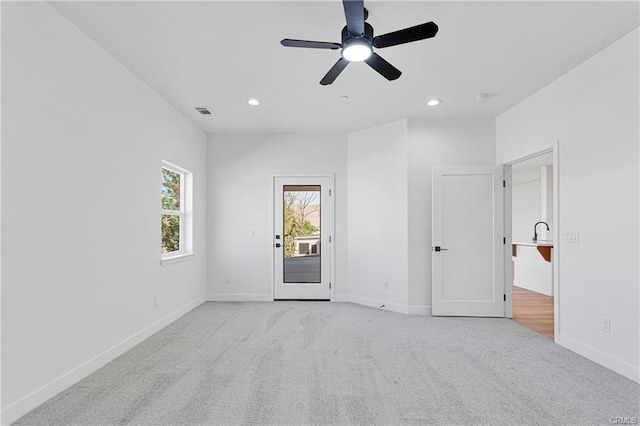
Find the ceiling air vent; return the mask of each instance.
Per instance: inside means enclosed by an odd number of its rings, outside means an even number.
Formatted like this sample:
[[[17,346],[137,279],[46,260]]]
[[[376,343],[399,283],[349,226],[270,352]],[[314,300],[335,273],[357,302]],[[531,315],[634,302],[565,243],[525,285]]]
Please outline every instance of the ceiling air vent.
[[[208,109],[207,107],[194,107],[196,111],[202,115],[212,115],[212,114]]]

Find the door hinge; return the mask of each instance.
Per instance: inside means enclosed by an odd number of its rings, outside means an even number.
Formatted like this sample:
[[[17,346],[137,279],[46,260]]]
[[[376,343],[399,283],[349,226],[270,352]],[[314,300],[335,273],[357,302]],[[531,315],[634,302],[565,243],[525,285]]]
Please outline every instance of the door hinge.
[[[329,190],[329,196],[333,195],[332,194],[332,190],[330,188]]]
[[[332,241],[332,237],[330,235],[329,237],[329,243],[333,242]]]
[[[506,188],[506,182],[507,181],[503,180],[503,188]]]
[[[330,281],[329,286],[330,290],[332,288],[332,284]]]
[[[506,244],[506,237],[503,237],[503,244]]]
[[[507,294],[503,295],[503,301],[507,302],[506,301],[506,295]]]

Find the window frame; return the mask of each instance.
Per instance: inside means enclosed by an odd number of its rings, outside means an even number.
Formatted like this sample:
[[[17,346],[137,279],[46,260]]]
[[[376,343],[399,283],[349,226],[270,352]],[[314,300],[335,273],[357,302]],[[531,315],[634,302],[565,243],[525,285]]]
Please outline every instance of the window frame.
[[[160,211],[160,218],[162,223],[162,217],[166,215],[175,216],[179,216],[179,250],[173,251],[166,253],[162,253],[162,225],[160,231],[160,257],[161,265],[187,260],[194,255],[193,250],[192,237],[193,233],[192,220],[192,184],[193,176],[191,172],[168,161],[162,160],[161,165],[161,180],[160,193],[162,198],[162,191],[163,187],[162,180],[162,168],[177,174],[180,176],[180,210],[168,210],[164,209],[161,202]]]

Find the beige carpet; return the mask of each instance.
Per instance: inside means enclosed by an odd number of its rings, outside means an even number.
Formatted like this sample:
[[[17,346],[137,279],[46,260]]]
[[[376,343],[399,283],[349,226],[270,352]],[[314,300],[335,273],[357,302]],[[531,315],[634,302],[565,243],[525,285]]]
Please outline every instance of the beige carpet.
[[[611,416],[638,417],[639,385],[552,343],[549,339],[507,319],[441,318],[410,316],[349,304],[322,302],[275,302],[267,303],[206,303],[84,380],[20,419],[17,424],[90,425],[94,424],[183,425],[209,424],[224,425],[332,425],[475,424],[498,425],[609,424]]]

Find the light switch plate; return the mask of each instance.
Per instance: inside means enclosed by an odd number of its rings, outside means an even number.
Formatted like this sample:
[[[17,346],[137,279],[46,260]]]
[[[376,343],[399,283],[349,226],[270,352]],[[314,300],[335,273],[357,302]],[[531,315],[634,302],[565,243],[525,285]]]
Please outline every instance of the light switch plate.
[[[564,242],[573,243],[579,243],[579,231],[577,230],[571,230],[569,231],[564,231],[563,234],[563,240]]]

